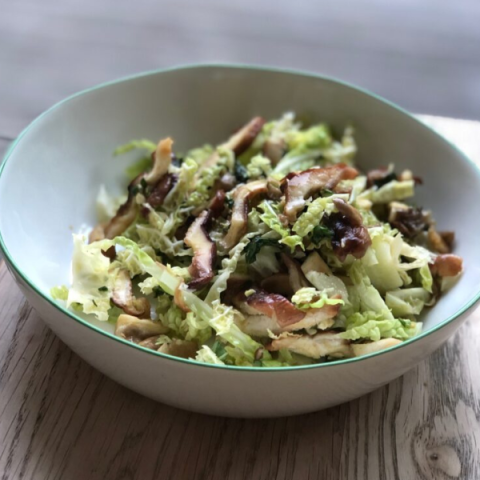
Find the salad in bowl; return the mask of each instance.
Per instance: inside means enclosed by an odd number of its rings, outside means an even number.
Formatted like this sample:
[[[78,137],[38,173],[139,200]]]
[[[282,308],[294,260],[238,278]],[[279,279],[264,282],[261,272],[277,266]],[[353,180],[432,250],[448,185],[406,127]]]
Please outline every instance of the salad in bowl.
[[[355,163],[356,147],[353,128],[348,126],[337,140],[326,124],[305,126],[290,112],[275,121],[254,118],[219,146],[204,145],[184,153],[176,152],[172,138],[164,138],[157,143],[138,139],[116,149],[115,155],[137,150],[140,158],[127,169],[128,189],[124,196],[116,199],[102,186],[97,199],[99,223],[87,236],[75,233],[71,285],[52,287],[52,296],[70,308],[114,324],[116,335],[147,348],[205,363],[255,367],[279,367],[312,364],[365,355],[394,346],[418,334],[422,329],[421,316],[462,275],[462,258],[452,254],[454,231],[437,231],[431,212],[411,202],[416,189],[423,181],[408,170],[398,171],[388,163],[365,173]]]

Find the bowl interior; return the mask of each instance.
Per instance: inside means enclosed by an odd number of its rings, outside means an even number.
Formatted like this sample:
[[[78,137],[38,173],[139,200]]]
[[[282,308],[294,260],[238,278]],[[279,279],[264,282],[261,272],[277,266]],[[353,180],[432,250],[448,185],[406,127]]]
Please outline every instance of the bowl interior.
[[[13,149],[0,176],[0,231],[6,248],[15,266],[39,291],[48,296],[51,286],[69,282],[72,247],[71,234],[96,223],[94,203],[100,185],[104,183],[111,192],[120,193],[125,187],[124,170],[136,154],[112,157],[115,147],[132,139],[147,138],[155,141],[167,135],[174,137],[176,152],[207,143],[218,143],[255,114],[270,119],[292,110],[312,121],[327,121],[339,134],[347,123],[354,124],[359,148],[358,164],[365,169],[395,162],[398,169],[409,168],[424,179],[424,186],[418,189],[416,204],[432,209],[440,230],[455,230],[457,237],[456,252],[465,259],[465,273],[460,281],[424,318],[424,330],[428,330],[455,314],[478,294],[480,282],[480,250],[477,246],[480,228],[472,213],[480,198],[480,172],[458,150],[407,114],[387,103],[364,92],[333,80],[285,72],[233,67],[207,66],[159,72],[117,82],[82,93],[59,104],[35,121],[24,133]],[[113,329],[109,323],[92,322],[108,331]]]

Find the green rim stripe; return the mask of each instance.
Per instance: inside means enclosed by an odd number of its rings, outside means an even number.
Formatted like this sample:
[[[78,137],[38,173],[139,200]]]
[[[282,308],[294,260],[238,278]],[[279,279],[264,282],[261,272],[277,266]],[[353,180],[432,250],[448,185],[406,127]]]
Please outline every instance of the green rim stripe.
[[[214,365],[176,357],[162,353],[136,345],[99,328],[71,312],[38,289],[21,270],[10,255],[0,230],[0,248],[3,252],[6,260],[29,288],[57,309],[77,322],[86,327],[113,340],[129,347],[143,351],[154,356],[198,367],[231,370],[239,372],[284,372],[320,368],[328,368],[358,362],[388,353],[420,340],[444,327],[468,311],[480,298],[480,290],[459,311],[431,329],[423,332],[417,336],[388,349],[363,356],[340,360],[327,363],[300,366],[263,368],[222,365]],[[229,69],[246,69],[269,72],[292,74],[309,78],[319,79],[348,87],[387,105],[409,117],[423,128],[436,136],[441,138],[462,156],[465,160],[473,165],[480,175],[480,167],[469,158],[454,144],[408,112],[395,104],[367,90],[331,77],[289,69],[240,64],[207,63],[209,64],[190,64],[150,71],[103,83],[77,93],[55,104],[36,118],[26,127],[9,147],[0,166],[0,178],[12,153],[21,140],[36,123],[51,112],[66,103],[78,97],[102,88],[151,75],[191,69],[220,68]]]

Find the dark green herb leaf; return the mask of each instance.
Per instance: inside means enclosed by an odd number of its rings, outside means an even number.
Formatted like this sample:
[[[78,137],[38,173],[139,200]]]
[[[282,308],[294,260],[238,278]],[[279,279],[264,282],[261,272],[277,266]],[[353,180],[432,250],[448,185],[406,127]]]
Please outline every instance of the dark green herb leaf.
[[[234,202],[235,201],[231,198],[227,197],[225,199],[225,203],[229,209],[233,208]]]
[[[163,295],[164,293],[160,286],[154,286],[152,290],[153,293],[155,298],[159,298],[158,297]]]
[[[249,177],[246,169],[242,164],[237,161],[236,160],[234,167],[234,174],[236,178],[239,182],[246,183],[249,179]]]
[[[327,238],[331,238],[333,235],[333,231],[331,230],[327,227],[323,225],[317,225],[313,230],[311,239],[314,244],[318,245],[321,241],[322,239]]]
[[[253,364],[252,365],[256,367],[262,367],[262,361],[260,360],[254,360]]]
[[[384,177],[376,180],[373,182],[376,187],[379,188],[388,183],[392,181],[397,179],[397,174],[396,176],[395,172],[392,172],[390,173]]]
[[[333,195],[335,193],[332,190],[328,189],[323,189],[321,192],[322,197],[328,197]]]
[[[265,239],[260,236],[254,236],[250,241],[245,248],[245,257],[248,264],[253,263],[256,259],[257,255],[264,246],[275,246],[279,247],[279,244],[277,240],[269,239]]]
[[[108,287],[107,286],[103,286],[97,289],[101,292],[106,292],[108,291]]]
[[[142,178],[140,182],[141,187],[145,192],[146,190],[148,185],[145,179],[146,178]]]

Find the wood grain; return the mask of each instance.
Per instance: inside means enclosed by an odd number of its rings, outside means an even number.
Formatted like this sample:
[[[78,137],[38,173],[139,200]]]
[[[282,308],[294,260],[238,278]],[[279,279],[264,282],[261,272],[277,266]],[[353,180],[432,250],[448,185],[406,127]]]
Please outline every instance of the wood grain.
[[[40,480],[215,479],[302,480],[306,479],[351,480],[400,479],[443,480],[480,478],[480,312],[474,314],[448,343],[410,372],[376,392],[349,403],[314,414],[270,420],[232,420],[189,413],[153,402],[121,387],[89,366],[52,334],[27,303],[0,259],[0,475],[2,480],[25,479]],[[426,121],[447,134],[473,156],[480,126],[466,122],[425,117]],[[8,143],[0,139],[0,153]],[[465,130],[472,134],[465,143]]]
[[[3,479],[190,479],[308,479],[405,479],[471,479],[480,478],[480,459],[478,449],[480,442],[480,327],[476,313],[448,344],[408,374],[377,391],[356,401],[315,414],[271,420],[232,420],[193,414],[155,403],[121,387],[94,370],[74,354],[47,329],[22,296],[2,264],[0,270],[0,384],[2,393],[0,397],[0,471]]]

